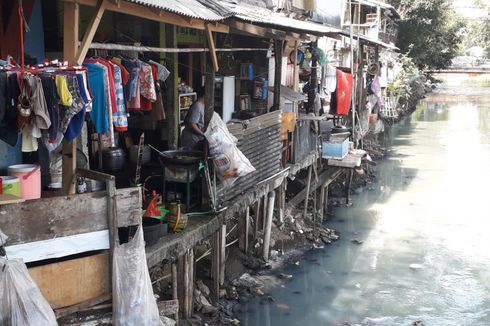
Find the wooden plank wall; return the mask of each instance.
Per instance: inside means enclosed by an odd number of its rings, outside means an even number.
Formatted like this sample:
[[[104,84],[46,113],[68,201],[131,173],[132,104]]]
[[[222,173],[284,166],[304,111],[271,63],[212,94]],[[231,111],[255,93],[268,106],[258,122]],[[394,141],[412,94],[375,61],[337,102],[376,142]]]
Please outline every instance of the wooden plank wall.
[[[33,200],[20,203],[0,206],[0,230],[9,237],[7,245],[12,245],[51,239],[59,237],[104,230],[108,229],[107,206],[106,191]],[[118,212],[118,227],[139,224],[141,219],[141,193],[140,188],[129,188],[125,189],[118,189],[116,193]]]
[[[67,261],[29,268],[29,273],[40,289],[42,293],[53,309],[65,307],[73,305],[112,293],[111,291],[109,253],[106,251],[99,254],[81,258],[73,259]]]
[[[282,170],[281,157],[281,151],[282,145],[280,137],[281,121],[281,116],[280,111],[274,111],[249,120],[245,127],[241,124],[228,124],[228,129],[238,140],[238,147],[249,160],[256,170],[256,171],[249,174],[237,180],[231,187],[226,188],[222,188],[218,191],[223,200],[227,201],[237,196],[256,185],[259,182],[277,173]]]

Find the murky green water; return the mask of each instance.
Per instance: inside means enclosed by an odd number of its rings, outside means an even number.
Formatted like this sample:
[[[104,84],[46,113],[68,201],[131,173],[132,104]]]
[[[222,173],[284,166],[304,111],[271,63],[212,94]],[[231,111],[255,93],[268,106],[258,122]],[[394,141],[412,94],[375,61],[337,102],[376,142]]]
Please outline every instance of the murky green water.
[[[335,209],[335,216],[327,224],[341,232],[342,238],[333,245],[310,253],[301,264],[287,270],[295,276],[270,293],[277,301],[263,304],[257,299],[244,307],[247,312],[239,316],[242,326],[265,325],[338,325],[344,322],[367,325],[409,325],[419,318],[429,326],[485,326],[490,324],[490,91],[487,81],[457,76],[443,85],[436,93],[428,97],[413,116],[402,123],[392,132],[390,156],[378,165],[378,180],[373,191],[367,191],[353,197],[355,207]],[[354,237],[364,242],[360,246],[350,242]]]

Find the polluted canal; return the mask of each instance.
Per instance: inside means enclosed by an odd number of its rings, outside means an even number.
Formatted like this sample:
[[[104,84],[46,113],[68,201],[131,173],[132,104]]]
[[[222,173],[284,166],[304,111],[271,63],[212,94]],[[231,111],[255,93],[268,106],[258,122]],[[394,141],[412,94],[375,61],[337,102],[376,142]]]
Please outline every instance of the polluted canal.
[[[238,316],[241,326],[298,325],[411,325],[418,320],[429,326],[460,325],[490,325],[490,253],[488,249],[490,166],[490,85],[483,78],[456,75],[445,78],[445,82],[422,102],[416,112],[392,129],[387,140],[387,156],[377,165],[377,180],[371,188],[353,196],[353,207],[335,207],[327,225],[339,231],[341,239],[330,246],[310,252],[299,264],[288,267],[284,272],[294,275],[271,290],[272,302],[259,298],[244,305],[242,314]]]

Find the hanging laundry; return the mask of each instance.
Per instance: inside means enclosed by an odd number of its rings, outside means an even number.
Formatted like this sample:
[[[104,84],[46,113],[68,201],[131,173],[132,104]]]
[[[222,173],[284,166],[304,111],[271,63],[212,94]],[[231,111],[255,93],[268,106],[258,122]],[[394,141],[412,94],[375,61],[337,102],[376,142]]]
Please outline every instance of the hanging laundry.
[[[51,124],[48,130],[48,141],[51,142],[55,141],[59,130],[60,119],[59,116],[59,107],[60,99],[58,94],[56,85],[54,77],[50,75],[44,74],[40,76],[43,88],[48,111],[51,122]]]
[[[114,124],[116,131],[122,132],[127,131],[128,127],[127,114],[123,88],[123,79],[120,67],[115,64],[113,64],[115,75],[115,79],[117,108],[118,110],[113,114]]]
[[[353,78],[352,74],[342,72],[341,70],[337,70],[336,74],[337,76],[337,87],[335,92],[333,93],[331,103],[331,113],[335,115],[343,116],[347,116],[349,113],[351,105],[351,100],[353,84]]]
[[[16,75],[14,74],[15,90],[10,88],[10,79],[7,72],[0,71],[0,139],[13,147],[17,144],[18,138],[17,119],[18,111],[16,107],[15,107],[19,90],[18,87]],[[11,96],[16,96],[15,101]]]
[[[97,133],[104,133],[108,131],[109,126],[107,110],[108,104],[108,100],[106,96],[104,83],[105,85],[104,69],[100,66],[93,63],[89,63],[87,62],[82,65],[88,69],[88,79],[91,90],[93,94],[92,109],[90,113],[91,120],[95,127]]]
[[[152,73],[155,81],[156,96],[156,100],[152,105],[151,115],[154,120],[156,121],[160,121],[165,120],[165,115],[163,103],[162,93],[163,83],[162,81],[158,79],[158,69],[157,65],[151,64],[152,69]]]
[[[65,75],[56,75],[55,80],[58,93],[60,99],[60,103],[65,106],[71,106],[72,104],[73,98],[72,100],[71,94],[68,88],[68,83]]]
[[[69,106],[63,106],[60,112],[61,119],[60,126],[60,132],[65,133],[72,118],[81,111],[85,106],[80,93],[78,81],[75,76],[66,76],[67,80],[68,88],[72,98],[72,104]]]
[[[159,63],[152,60],[150,60],[149,63],[156,66],[158,70],[158,80],[165,82],[168,77],[169,77],[170,73],[170,71],[163,65]]]
[[[337,77],[336,68],[328,63],[325,68],[324,89],[325,87],[326,92],[331,93],[335,91],[337,86]]]
[[[376,97],[377,101],[377,104],[380,108],[385,105],[384,104],[382,95],[382,91],[380,81],[380,77],[376,75],[371,83],[371,87],[370,88],[373,93]]]
[[[38,147],[37,138],[42,138],[41,130],[46,130],[50,127],[51,122],[42,86],[42,83],[40,78],[29,73],[22,73],[19,78],[20,88],[20,95],[19,99],[20,103],[19,111],[23,114],[26,119],[21,128],[22,134],[22,152],[30,152],[37,151]]]

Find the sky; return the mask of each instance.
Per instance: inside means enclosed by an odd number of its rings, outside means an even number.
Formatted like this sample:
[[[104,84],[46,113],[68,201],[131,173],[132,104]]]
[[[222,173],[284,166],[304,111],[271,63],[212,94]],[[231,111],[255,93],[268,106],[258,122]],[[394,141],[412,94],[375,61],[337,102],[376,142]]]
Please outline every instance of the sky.
[[[475,5],[475,0],[453,0],[453,5],[459,13],[465,17],[470,18],[479,18],[487,16],[487,10],[479,8],[479,7]],[[490,0],[481,0],[479,1],[485,4],[485,5],[490,6]]]

